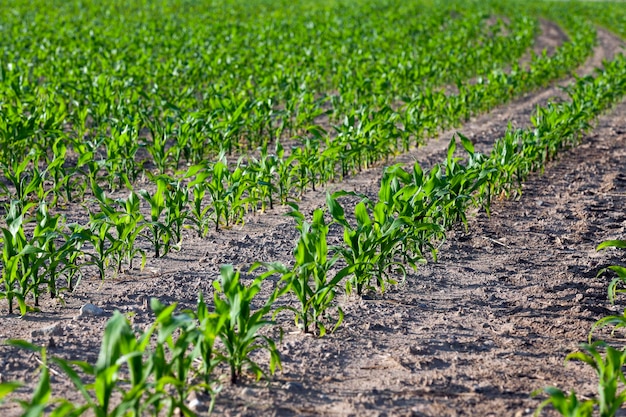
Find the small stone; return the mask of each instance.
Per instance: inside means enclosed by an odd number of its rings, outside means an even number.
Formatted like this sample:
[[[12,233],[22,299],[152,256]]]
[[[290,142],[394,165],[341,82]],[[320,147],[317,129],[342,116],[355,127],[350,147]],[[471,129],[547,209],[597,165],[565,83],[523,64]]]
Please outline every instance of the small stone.
[[[188,397],[187,400],[188,402],[187,406],[191,411],[196,412],[201,404],[200,400],[197,397],[196,393],[192,392]]]
[[[248,387],[246,387],[242,389],[241,393],[241,397],[246,398],[256,398],[257,396],[256,391]]]
[[[34,337],[41,336],[62,335],[63,331],[60,325],[58,323],[56,324],[31,331],[31,336]]]
[[[80,318],[92,316],[104,316],[106,312],[102,309],[92,304],[88,303],[81,307],[78,317]]]
[[[290,392],[296,393],[304,391],[304,389],[303,385],[297,382],[287,382],[282,386],[282,390],[283,389]]]

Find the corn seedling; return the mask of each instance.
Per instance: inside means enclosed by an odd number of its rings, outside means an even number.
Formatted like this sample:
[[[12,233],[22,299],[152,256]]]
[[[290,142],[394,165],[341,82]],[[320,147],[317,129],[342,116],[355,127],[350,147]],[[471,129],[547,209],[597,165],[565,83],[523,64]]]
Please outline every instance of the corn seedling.
[[[617,274],[617,277],[613,278],[610,283],[608,289],[609,302],[614,303],[617,294],[626,292],[624,289],[618,289],[618,284],[626,284],[626,267],[618,265],[613,265],[602,269],[598,272],[597,276],[599,276],[609,271],[609,270]],[[600,250],[611,247],[626,249],[626,241],[622,240],[609,240],[601,243],[595,250]]]
[[[223,323],[218,335],[224,346],[224,351],[218,354],[219,359],[228,364],[230,368],[230,380],[232,384],[236,384],[242,376],[244,368],[252,372],[258,379],[265,375],[264,371],[249,355],[257,349],[265,349],[270,355],[269,369],[272,374],[281,366],[280,357],[274,341],[266,336],[257,332],[264,327],[273,324],[264,318],[271,312],[272,305],[271,300],[256,311],[252,311],[252,301],[261,288],[262,277],[256,279],[247,287],[240,282],[240,272],[234,270],[232,265],[223,265],[220,269],[220,279],[214,281],[215,294],[214,298],[215,312]]]
[[[51,383],[49,365],[45,348],[40,348],[26,342],[17,340],[11,340],[7,342],[10,345],[29,350],[40,356],[41,358],[40,372],[37,384],[29,401],[22,400],[18,401],[23,410],[23,416],[40,416],[47,412],[54,417],[73,417],[82,415],[87,410],[87,406],[78,406],[65,399],[52,399]],[[5,384],[10,390],[20,386],[19,384],[11,383]]]
[[[150,216],[146,223],[148,231],[147,236],[151,243],[154,249],[154,257],[158,258],[170,251],[170,242],[172,238],[172,230],[161,218],[167,209],[166,200],[166,196],[168,184],[167,180],[163,177],[156,177],[156,182],[157,188],[152,196],[147,190],[141,190],[137,193],[150,205]]]
[[[263,263],[269,270],[268,274],[279,274],[287,289],[295,294],[301,304],[299,308],[285,307],[294,312],[296,325],[306,333],[310,332],[316,333],[321,337],[326,334],[328,321],[332,324],[331,331],[336,330],[343,320],[343,311],[337,306],[338,318],[333,318],[328,311],[333,305],[338,283],[352,271],[350,267],[343,268],[331,278],[331,269],[339,258],[338,254],[330,256],[326,238],[330,226],[324,221],[324,212],[321,208],[314,211],[311,223],[306,222],[303,214],[293,204],[294,210],[288,214],[297,221],[297,228],[300,234],[294,253],[295,264],[291,269],[280,263]]]
[[[186,173],[186,177],[195,177],[190,182],[188,187],[191,191],[192,197],[191,203],[189,208],[190,212],[188,219],[193,225],[197,233],[200,238],[204,237],[208,234],[210,227],[209,211],[212,209],[211,205],[205,203],[204,199],[207,192],[206,180],[210,177],[210,173],[201,165],[197,165],[190,168]]]
[[[180,249],[182,242],[182,232],[184,224],[188,217],[188,206],[189,198],[188,189],[182,181],[167,177],[164,177],[167,182],[165,197],[165,216],[164,223],[166,228],[170,230],[174,246]]]
[[[571,360],[580,361],[590,366],[595,370],[599,380],[598,385],[598,396],[582,402],[578,399],[573,391],[569,396],[553,386],[544,390],[550,397],[543,401],[534,415],[538,415],[547,405],[551,405],[564,416],[579,417],[593,416],[593,411],[597,406],[600,417],[613,417],[626,401],[626,390],[619,391],[619,384],[626,384],[626,379],[623,373],[623,368],[626,363],[626,352],[614,348],[603,342],[596,342],[592,344],[581,344],[582,351],[571,353],[566,357],[566,363]]]
[[[1,228],[3,234],[2,249],[2,274],[4,287],[2,292],[0,292],[0,297],[6,299],[8,303],[9,314],[13,314],[13,301],[17,300],[22,315],[26,314],[27,308],[25,299],[32,266],[24,261],[24,257],[31,255],[39,251],[33,246],[28,244],[23,228],[24,218],[18,207],[22,205],[18,201],[13,201],[7,214],[6,219],[7,227]]]

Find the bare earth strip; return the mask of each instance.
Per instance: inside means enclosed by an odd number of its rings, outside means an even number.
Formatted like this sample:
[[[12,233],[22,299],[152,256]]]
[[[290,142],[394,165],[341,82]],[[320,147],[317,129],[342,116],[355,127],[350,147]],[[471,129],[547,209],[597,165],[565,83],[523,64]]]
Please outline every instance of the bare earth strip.
[[[626,102],[598,121],[598,127],[579,148],[565,153],[560,160],[526,184],[521,200],[496,203],[491,219],[480,214],[470,220],[469,231],[455,230],[441,251],[439,262],[427,265],[408,278],[406,283],[382,296],[364,300],[340,299],[347,318],[339,331],[320,340],[299,333],[287,314],[277,317],[286,334],[280,346],[284,369],[270,381],[225,388],[216,401],[217,415],[412,415],[445,416],[528,415],[539,403],[528,396],[531,391],[551,384],[574,389],[584,395],[591,395],[595,386],[590,370],[575,363],[562,367],[564,356],[585,340],[593,321],[611,312],[618,312],[622,306],[610,306],[606,299],[606,278],[595,278],[597,270],[617,260],[618,251],[595,252],[594,247],[604,239],[623,237],[626,227],[626,177],[622,166],[626,156]],[[220,264],[231,263],[244,269],[256,260],[288,262],[296,236],[291,220],[281,215],[286,209],[279,210],[250,218],[244,227],[215,234],[204,240],[189,236],[181,251],[163,259],[149,261],[150,268],[102,282],[89,276],[63,304],[45,300],[42,313],[28,315],[25,319],[3,316],[0,339],[23,338],[49,346],[49,354],[94,362],[97,354],[106,317],[74,318],[83,303],[92,302],[109,313],[117,309],[131,315],[139,329],[154,319],[145,306],[145,298],[154,296],[166,303],[176,302],[191,308],[199,291],[209,295]],[[564,98],[559,87],[555,86],[530,95],[469,122],[459,130],[476,142],[476,147],[486,152],[511,122],[515,126],[527,126],[533,110],[553,97]],[[28,354],[0,345],[0,376],[5,380],[19,379],[34,384],[37,362]],[[418,162],[426,167],[442,160],[452,131],[401,158],[396,162]],[[623,44],[607,32],[599,30],[599,46],[580,74],[589,74]],[[374,193],[383,168],[372,169],[331,188]],[[309,193],[300,206],[308,212],[324,203],[324,192]],[[73,391],[65,378],[52,375],[57,395],[71,396]],[[3,416],[18,414],[18,408],[4,405]]]

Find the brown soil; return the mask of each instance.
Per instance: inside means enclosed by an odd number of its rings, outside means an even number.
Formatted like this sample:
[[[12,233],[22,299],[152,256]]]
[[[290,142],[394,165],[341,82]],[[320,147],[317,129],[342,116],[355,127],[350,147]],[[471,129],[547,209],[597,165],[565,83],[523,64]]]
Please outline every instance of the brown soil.
[[[557,48],[563,43],[569,40],[569,38],[559,25],[551,21],[543,19],[540,19],[541,36],[538,37],[533,47],[534,54],[540,55],[545,48],[548,56],[552,56]]]
[[[538,56],[542,55],[544,48],[548,56],[553,56],[558,47],[569,40],[569,38],[559,25],[551,21],[541,18],[540,17],[539,22],[540,33],[535,40],[531,49],[527,53],[523,55],[520,61],[522,68],[527,69],[530,63],[532,55],[531,52]]]
[[[606,298],[607,277],[595,278],[598,270],[624,257],[614,249],[596,253],[595,246],[604,239],[623,238],[626,230],[626,176],[622,165],[626,154],[626,101],[599,120],[596,128],[578,148],[565,152],[559,160],[524,185],[524,195],[517,201],[496,202],[490,219],[480,212],[470,219],[468,231],[454,230],[441,250],[439,261],[420,268],[401,285],[382,295],[365,299],[339,298],[346,315],[344,323],[335,333],[319,339],[300,333],[287,313],[276,318],[286,333],[279,345],[284,368],[268,382],[248,382],[239,386],[226,385],[216,402],[216,415],[334,415],[381,416],[385,415],[448,416],[530,415],[539,403],[529,393],[548,385],[572,388],[584,396],[592,396],[596,385],[591,370],[575,363],[563,366],[564,356],[585,340],[594,321],[624,306],[610,306]],[[244,227],[216,233],[203,240],[188,235],[182,250],[161,259],[150,259],[144,272],[133,271],[103,282],[87,276],[73,294],[66,294],[64,303],[43,299],[42,312],[23,317],[1,316],[0,340],[22,338],[48,346],[50,355],[95,362],[106,317],[76,318],[80,306],[91,301],[109,314],[116,310],[132,314],[132,322],[141,328],[154,319],[145,306],[146,297],[157,297],[164,303],[179,302],[182,307],[192,307],[200,290],[209,298],[220,265],[228,262],[245,269],[254,261],[289,261],[296,236],[292,221],[283,215],[287,208],[278,208],[272,212],[250,217]],[[530,95],[469,122],[459,130],[476,142],[477,148],[485,152],[510,124],[526,127],[534,109],[553,97],[564,98],[558,85]],[[0,377],[4,380],[23,380],[32,388],[36,381],[38,364],[33,355],[0,345]],[[451,131],[397,160],[401,162],[419,161],[425,167],[443,159]],[[355,190],[375,195],[382,168],[374,168],[329,189]],[[621,44],[607,32],[600,30],[600,47],[581,71],[588,74]],[[77,393],[63,376],[52,375],[56,395],[78,399]],[[324,203],[324,192],[310,192],[300,204],[306,214]],[[0,405],[1,416],[18,415],[19,409],[15,404]],[[209,399],[199,397],[201,412]],[[17,394],[22,398],[30,392],[26,387]]]

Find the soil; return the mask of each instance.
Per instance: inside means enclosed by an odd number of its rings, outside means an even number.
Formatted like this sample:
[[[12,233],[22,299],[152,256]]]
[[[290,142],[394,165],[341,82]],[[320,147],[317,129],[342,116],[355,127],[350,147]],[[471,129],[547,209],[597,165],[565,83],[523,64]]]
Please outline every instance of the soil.
[[[286,312],[276,317],[285,334],[278,345],[284,368],[268,381],[247,381],[234,387],[226,383],[215,404],[215,415],[461,416],[530,416],[542,399],[530,397],[530,392],[551,385],[574,390],[584,398],[593,396],[596,385],[592,369],[576,363],[563,366],[564,357],[586,339],[594,321],[609,314],[621,314],[623,300],[612,306],[607,300],[608,277],[596,275],[599,270],[625,258],[618,250],[595,251],[597,244],[606,239],[624,238],[626,227],[626,175],[623,162],[626,157],[626,101],[599,119],[595,130],[584,138],[582,145],[568,151],[524,185],[524,193],[517,201],[496,201],[490,217],[475,212],[466,228],[451,231],[438,259],[409,274],[405,282],[383,294],[361,298],[340,296],[339,302],[345,313],[345,321],[337,331],[320,339],[301,333]],[[1,317],[0,340],[23,338],[48,347],[49,355],[95,362],[104,326],[114,309],[128,314],[139,329],[154,319],[145,302],[151,296],[165,303],[178,302],[180,307],[194,307],[199,290],[209,299],[221,264],[229,263],[246,270],[254,260],[289,262],[296,237],[292,219],[284,216],[285,207],[248,218],[245,226],[214,233],[204,240],[188,234],[181,250],[161,259],[150,259],[144,271],[129,271],[102,282],[94,276],[85,277],[74,293],[66,294],[63,301],[42,299],[41,311],[21,318],[6,315],[6,304],[0,304]],[[526,127],[536,106],[565,98],[559,86],[572,82],[564,79],[560,84],[535,92],[471,121],[458,130],[474,141],[478,150],[486,152],[509,124]],[[21,380],[28,385],[16,394],[21,398],[28,396],[37,380],[37,356],[0,344],[0,376],[4,381]],[[439,139],[398,158],[397,162],[419,162],[424,168],[443,160],[451,132],[444,132]],[[599,29],[599,45],[593,56],[579,71],[585,75],[624,45],[608,32]],[[327,188],[376,193],[382,167],[378,167]],[[56,396],[79,399],[70,382],[61,375],[51,375]],[[299,206],[307,213],[324,204],[325,190],[306,194]],[[78,317],[80,307],[91,302],[104,310],[105,316]],[[13,402],[0,406],[1,416],[19,415],[19,408]],[[199,396],[199,413],[205,412],[209,399]],[[341,239],[337,232],[330,239]]]

